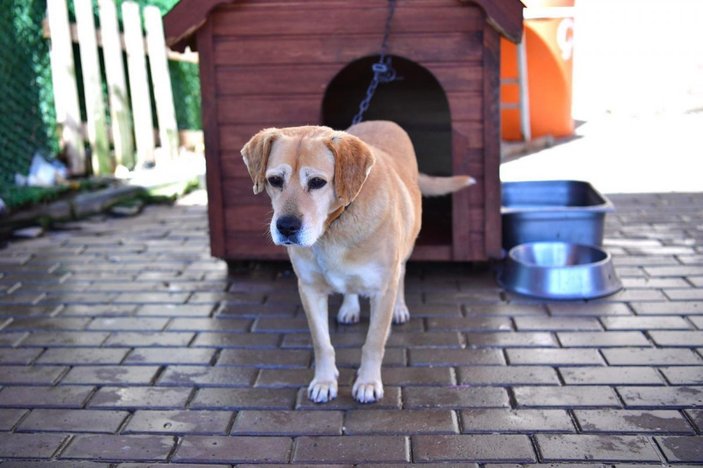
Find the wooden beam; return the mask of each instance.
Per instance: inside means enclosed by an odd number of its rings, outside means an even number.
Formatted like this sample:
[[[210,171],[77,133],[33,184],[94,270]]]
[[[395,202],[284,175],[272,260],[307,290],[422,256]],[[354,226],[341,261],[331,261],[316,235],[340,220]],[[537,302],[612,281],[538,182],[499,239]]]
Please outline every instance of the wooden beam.
[[[190,50],[186,50],[182,52],[170,49],[167,52],[168,60],[173,61],[197,64],[199,63],[199,58],[198,53]],[[42,34],[44,38],[49,39],[51,35],[50,25],[46,19],[42,21]],[[79,43],[79,38],[77,25],[72,23],[70,26],[71,40],[75,43]],[[100,30],[95,32],[97,46],[102,47],[102,36]],[[125,51],[125,43],[124,34],[119,34],[121,48]],[[144,42],[146,44],[145,39]]]
[[[87,119],[87,134],[92,150],[92,172],[97,175],[113,174],[115,165],[110,152],[110,144],[106,124],[105,106],[101,84],[101,78],[96,38],[96,33],[91,0],[74,0],[80,51],[81,64]]]
[[[68,158],[70,174],[75,175],[83,175],[86,171],[84,144],[81,129],[81,119],[72,46],[69,29],[68,11],[65,0],[54,0],[47,3],[47,12],[49,23],[54,33],[52,37],[50,56],[57,122],[61,131],[61,147]]]
[[[216,73],[213,57],[214,42],[211,23],[207,23],[197,32],[197,39],[201,56],[200,70],[202,109],[202,123],[206,164],[206,181],[208,193],[208,211],[210,244],[211,254],[216,257],[223,258],[228,257],[226,238],[226,228],[224,222],[223,159],[220,150],[219,127],[217,117],[217,108],[219,103],[217,98]],[[238,168],[244,165],[240,159]]]
[[[178,151],[178,130],[176,120],[170,76],[167,60],[162,19],[160,11],[156,6],[148,6],[143,9],[146,31],[147,45],[159,128],[160,145],[168,158],[174,158]]]
[[[98,0],[103,46],[104,58],[110,106],[111,122],[116,162],[130,169],[134,168],[134,145],[132,133],[132,122],[124,69],[115,4],[113,0]]]
[[[483,44],[484,59],[483,63],[484,83],[483,113],[484,131],[484,181],[484,205],[485,221],[483,229],[484,235],[484,248],[485,256],[489,259],[498,259],[502,256],[501,214],[500,153],[500,38],[496,30],[484,27]]]
[[[185,0],[177,3],[167,14],[165,18],[165,27],[168,46],[178,50],[183,50],[191,40],[195,34],[205,23],[209,12],[220,4],[231,2],[233,0],[199,0],[195,1]]]
[[[511,41],[518,44],[522,38],[522,23],[523,17],[522,13],[524,6],[520,0],[460,0],[463,2],[476,4],[484,10],[487,22],[497,31]]]
[[[145,54],[140,12],[140,7],[136,2],[126,1],[121,6],[122,12],[130,89],[131,104],[133,112],[136,146],[136,168],[142,168],[154,162],[154,146],[153,121]]]

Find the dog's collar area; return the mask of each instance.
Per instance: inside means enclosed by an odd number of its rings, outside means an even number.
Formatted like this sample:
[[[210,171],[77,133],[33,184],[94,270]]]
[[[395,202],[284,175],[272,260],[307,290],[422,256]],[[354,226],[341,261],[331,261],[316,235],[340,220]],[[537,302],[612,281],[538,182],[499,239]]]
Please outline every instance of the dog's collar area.
[[[326,227],[329,228],[344,212],[349,205],[342,205],[334,211],[330,213],[326,221]]]

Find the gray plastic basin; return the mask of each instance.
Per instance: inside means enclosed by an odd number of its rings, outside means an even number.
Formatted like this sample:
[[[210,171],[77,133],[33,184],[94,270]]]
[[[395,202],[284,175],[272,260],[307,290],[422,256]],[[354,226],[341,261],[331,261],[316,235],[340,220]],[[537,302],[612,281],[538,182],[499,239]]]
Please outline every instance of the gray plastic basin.
[[[602,245],[605,217],[606,213],[614,211],[612,203],[604,196],[597,191],[587,182],[562,180],[556,181],[507,182],[502,184],[502,246],[506,250],[523,243],[542,241],[558,241],[597,246]]]

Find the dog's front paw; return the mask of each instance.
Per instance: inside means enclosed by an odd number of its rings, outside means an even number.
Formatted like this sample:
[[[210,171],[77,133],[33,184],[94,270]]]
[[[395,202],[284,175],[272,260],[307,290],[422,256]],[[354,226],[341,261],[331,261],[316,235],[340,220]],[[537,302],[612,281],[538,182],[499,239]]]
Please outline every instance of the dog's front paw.
[[[343,324],[354,324],[359,322],[360,318],[360,307],[358,297],[354,295],[345,296],[344,300],[340,308],[338,313],[337,318],[338,323]]]
[[[361,403],[373,403],[383,398],[384,392],[381,380],[361,381],[361,379],[357,379],[352,388],[352,394],[355,400]]]
[[[308,388],[308,398],[315,403],[324,403],[335,399],[337,395],[337,380],[321,380],[313,379]]]
[[[393,323],[398,324],[403,324],[409,321],[410,315],[408,308],[405,304],[395,304],[393,312]]]

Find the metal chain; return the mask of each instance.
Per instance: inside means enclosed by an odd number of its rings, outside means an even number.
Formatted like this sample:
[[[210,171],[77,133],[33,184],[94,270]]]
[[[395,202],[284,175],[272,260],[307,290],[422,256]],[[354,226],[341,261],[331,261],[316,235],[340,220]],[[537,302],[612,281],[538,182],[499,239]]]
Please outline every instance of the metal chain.
[[[367,89],[365,98],[360,102],[358,111],[352,120],[352,124],[360,123],[363,119],[364,114],[367,110],[379,84],[383,83],[387,83],[397,80],[397,75],[396,71],[392,66],[392,61],[390,56],[386,56],[388,48],[388,41],[390,33],[392,20],[395,12],[396,4],[396,0],[388,0],[388,13],[385,25],[384,34],[381,46],[379,60],[371,66],[373,77]]]

